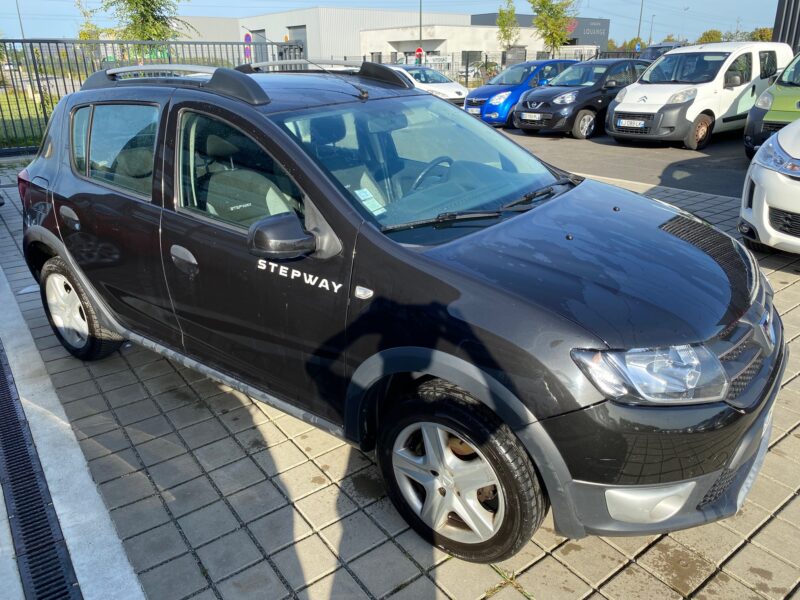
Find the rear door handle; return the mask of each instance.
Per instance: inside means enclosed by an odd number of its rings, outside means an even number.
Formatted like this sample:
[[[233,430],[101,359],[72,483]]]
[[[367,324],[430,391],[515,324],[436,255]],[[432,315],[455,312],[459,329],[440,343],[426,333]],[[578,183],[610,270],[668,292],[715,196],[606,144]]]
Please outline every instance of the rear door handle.
[[[76,212],[71,208],[63,204],[59,209],[59,213],[66,226],[75,231],[80,231],[80,221],[78,216]]]
[[[189,250],[182,246],[178,245],[172,245],[170,249],[171,258],[177,268],[188,275],[192,279],[199,274],[199,266],[194,256]]]

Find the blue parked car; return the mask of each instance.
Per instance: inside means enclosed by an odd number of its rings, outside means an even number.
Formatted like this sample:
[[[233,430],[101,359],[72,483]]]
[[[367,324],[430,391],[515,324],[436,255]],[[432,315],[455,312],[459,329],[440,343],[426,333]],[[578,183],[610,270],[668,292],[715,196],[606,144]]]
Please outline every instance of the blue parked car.
[[[573,60],[537,60],[517,64],[508,68],[488,81],[486,85],[471,91],[465,100],[464,109],[469,113],[482,119],[489,124],[512,127],[512,110],[524,92],[532,88],[545,84],[564,70],[571,64],[578,62]]]

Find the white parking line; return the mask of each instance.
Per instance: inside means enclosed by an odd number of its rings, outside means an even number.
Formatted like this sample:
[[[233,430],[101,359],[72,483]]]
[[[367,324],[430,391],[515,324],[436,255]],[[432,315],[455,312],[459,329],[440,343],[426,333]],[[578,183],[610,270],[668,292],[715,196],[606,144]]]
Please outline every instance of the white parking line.
[[[59,521],[84,598],[88,600],[106,600],[110,598],[129,600],[144,600],[144,594],[117,535],[107,510],[92,479],[83,454],[68,421],[28,328],[20,312],[2,269],[0,271],[0,334],[31,431]],[[7,597],[4,580],[2,596]]]

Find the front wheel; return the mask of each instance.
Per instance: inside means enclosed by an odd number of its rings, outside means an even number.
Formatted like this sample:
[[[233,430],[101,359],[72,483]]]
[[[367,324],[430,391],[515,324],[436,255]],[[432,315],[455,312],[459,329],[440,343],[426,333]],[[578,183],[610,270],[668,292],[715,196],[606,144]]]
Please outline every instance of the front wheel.
[[[456,557],[473,562],[487,563],[500,561],[515,554],[528,542],[546,514],[547,502],[534,467],[526,453],[509,428],[490,410],[454,385],[433,379],[420,386],[413,396],[400,403],[384,417],[379,433],[377,457],[392,502],[407,521],[425,540]]]
[[[766,253],[770,253],[774,252],[774,249],[760,242],[758,242],[749,238],[743,237],[742,240],[743,244],[749,249],[754,252]]]
[[[597,114],[590,110],[583,109],[576,115],[572,130],[573,137],[577,139],[586,139],[592,136],[596,128]]]
[[[700,150],[706,147],[710,141],[713,128],[713,119],[709,116],[701,113],[694,121],[691,126],[689,131],[684,139],[684,144],[687,149],[694,150]]]

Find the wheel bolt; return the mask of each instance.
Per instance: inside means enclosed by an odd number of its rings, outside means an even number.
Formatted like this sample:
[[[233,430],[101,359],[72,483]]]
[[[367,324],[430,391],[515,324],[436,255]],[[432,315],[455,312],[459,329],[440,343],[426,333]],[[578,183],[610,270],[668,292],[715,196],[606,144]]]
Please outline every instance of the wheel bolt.
[[[440,487],[438,490],[438,491],[442,497],[446,495],[446,491],[444,487]]]
[[[438,471],[434,470],[431,470],[430,473],[435,477],[439,477],[439,475]]]

